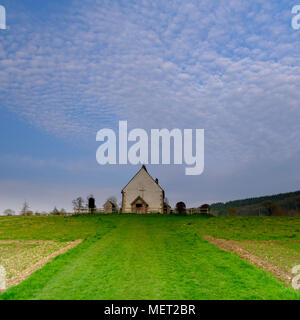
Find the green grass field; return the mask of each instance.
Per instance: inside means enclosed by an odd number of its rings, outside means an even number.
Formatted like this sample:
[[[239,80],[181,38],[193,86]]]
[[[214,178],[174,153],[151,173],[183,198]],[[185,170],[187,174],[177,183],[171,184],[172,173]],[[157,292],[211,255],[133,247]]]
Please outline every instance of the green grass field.
[[[220,238],[242,241],[256,241],[281,240],[285,242],[300,240],[300,218],[262,217],[217,217],[209,218],[193,216],[189,217],[152,215],[146,216],[124,215],[100,216],[52,217],[0,217],[0,239],[5,240],[29,239],[66,241],[85,239],[80,245],[64,254],[57,257],[20,284],[7,290],[0,299],[300,299],[300,294],[290,287],[286,287],[272,275],[248,263],[232,253],[224,251],[202,239],[202,235],[209,235]]]

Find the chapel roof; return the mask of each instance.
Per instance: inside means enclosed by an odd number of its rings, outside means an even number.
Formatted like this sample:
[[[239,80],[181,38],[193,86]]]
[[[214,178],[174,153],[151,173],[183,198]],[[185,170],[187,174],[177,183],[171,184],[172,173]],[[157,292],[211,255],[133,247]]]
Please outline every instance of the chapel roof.
[[[161,187],[153,178],[148,172],[145,165],[142,165],[142,167],[140,169],[132,178],[125,186],[122,190],[123,193],[123,191],[136,176],[143,170],[144,170],[153,181],[155,183],[156,183],[161,190],[164,191]]]

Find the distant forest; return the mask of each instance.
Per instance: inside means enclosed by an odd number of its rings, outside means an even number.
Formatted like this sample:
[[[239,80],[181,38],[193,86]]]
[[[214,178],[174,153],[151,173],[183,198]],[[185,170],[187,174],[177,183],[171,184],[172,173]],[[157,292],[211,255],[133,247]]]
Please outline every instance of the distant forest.
[[[300,216],[300,190],[295,192],[283,193],[275,195],[259,197],[251,198],[240,200],[231,201],[224,203],[221,202],[212,204],[211,207],[211,213],[218,215],[229,215],[233,216],[237,215],[246,216]]]

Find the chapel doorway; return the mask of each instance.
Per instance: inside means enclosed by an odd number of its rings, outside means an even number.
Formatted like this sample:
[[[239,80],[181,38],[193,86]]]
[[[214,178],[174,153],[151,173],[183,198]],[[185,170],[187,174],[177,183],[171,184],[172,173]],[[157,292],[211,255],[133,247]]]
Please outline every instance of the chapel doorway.
[[[148,210],[148,205],[141,197],[137,197],[131,204],[132,213],[141,214],[146,214]]]

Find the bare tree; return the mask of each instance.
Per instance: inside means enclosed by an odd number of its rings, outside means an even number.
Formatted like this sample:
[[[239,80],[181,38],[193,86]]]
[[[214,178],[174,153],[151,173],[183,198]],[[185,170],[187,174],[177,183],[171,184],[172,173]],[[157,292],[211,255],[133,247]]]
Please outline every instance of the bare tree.
[[[20,214],[23,216],[29,215],[28,214],[29,210],[29,206],[27,202],[25,201],[21,210]]]
[[[60,215],[60,211],[55,207],[54,208],[51,212],[50,214],[53,215]]]
[[[11,209],[7,209],[4,211],[4,215],[9,216],[11,216],[15,215],[15,211]]]
[[[74,211],[78,213],[80,213],[84,207],[84,199],[81,197],[79,197],[75,199],[72,202]]]

